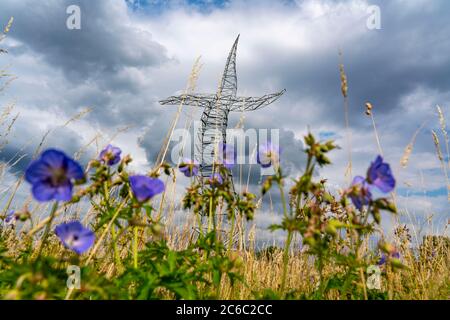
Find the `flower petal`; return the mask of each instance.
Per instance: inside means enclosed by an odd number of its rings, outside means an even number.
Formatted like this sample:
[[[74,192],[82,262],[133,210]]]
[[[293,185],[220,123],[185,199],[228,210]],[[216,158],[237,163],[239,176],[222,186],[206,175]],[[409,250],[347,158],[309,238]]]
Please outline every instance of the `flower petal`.
[[[48,183],[43,182],[39,182],[32,185],[32,193],[35,199],[41,202],[49,201],[55,198],[55,195],[57,191],[56,188],[55,188]]]
[[[55,228],[55,233],[60,239],[64,246],[74,251],[78,254],[82,253],[89,249],[93,244],[95,240],[95,235],[90,229],[86,228],[78,221],[73,221],[71,222],[63,223],[59,225]]]
[[[68,158],[66,160],[66,174],[68,179],[82,180],[84,177],[84,173],[82,168],[79,163],[78,163],[72,159]]]
[[[44,162],[39,159],[34,161],[30,164],[26,170],[25,175],[25,177],[26,181],[32,184],[48,179],[51,175],[51,168]]]
[[[75,240],[72,245],[72,248],[76,253],[81,254],[86,251],[94,244],[95,240],[95,234],[90,230],[85,228],[81,234],[79,236],[78,240]]]
[[[137,175],[133,176],[130,176],[129,180],[132,191],[136,198],[140,202],[144,202],[148,200],[154,196],[164,191],[165,187],[163,182],[159,179],[141,175]]]
[[[56,193],[55,194],[54,199],[60,201],[70,201],[72,197],[72,191],[73,187],[71,182],[70,181],[66,181],[66,183],[57,187],[56,189]]]
[[[361,185],[365,182],[365,178],[361,176],[355,176],[352,182],[352,186],[358,185],[362,184]]]
[[[141,202],[145,201],[149,198],[148,189],[146,188],[145,181],[146,176],[137,175],[135,176],[131,176],[129,177],[130,185],[131,188],[133,193],[137,200]]]
[[[261,165],[262,168],[267,168],[271,166],[275,163],[279,163],[280,159],[280,149],[277,145],[273,145],[270,141],[266,143],[259,145],[257,155],[257,163]]]
[[[115,147],[110,144],[109,143],[101,152],[99,156],[99,159],[106,162],[107,164],[111,166],[116,164],[120,161],[121,149],[117,147]]]
[[[223,178],[221,174],[219,173],[215,173],[211,175],[209,179],[210,184],[214,184],[221,185],[223,184]]]
[[[370,190],[370,186],[365,179],[361,176],[355,176],[352,182],[352,187],[353,187],[349,196],[352,202],[357,209],[362,210],[363,206],[369,204],[372,198],[372,195]]]
[[[182,163],[179,166],[179,170],[187,177],[197,176],[199,168],[197,163],[196,162],[189,159],[184,159]]]
[[[46,164],[51,168],[63,168],[67,157],[65,153],[61,151],[54,149],[47,149],[47,150],[43,152],[40,158],[40,160]]]
[[[218,152],[217,159],[219,163],[229,170],[231,170],[237,162],[237,154],[234,149],[234,146],[231,146],[226,144],[222,142],[220,142],[218,146]]]
[[[369,183],[377,187],[381,192],[386,193],[391,192],[395,187],[395,179],[390,168],[389,164],[383,162],[383,158],[381,156],[377,156],[376,161],[372,162],[367,172],[367,178]]]
[[[63,223],[57,226],[56,225],[55,231],[56,235],[62,240],[66,240],[75,232],[80,232],[83,228],[81,223],[78,221],[70,221],[72,222]]]

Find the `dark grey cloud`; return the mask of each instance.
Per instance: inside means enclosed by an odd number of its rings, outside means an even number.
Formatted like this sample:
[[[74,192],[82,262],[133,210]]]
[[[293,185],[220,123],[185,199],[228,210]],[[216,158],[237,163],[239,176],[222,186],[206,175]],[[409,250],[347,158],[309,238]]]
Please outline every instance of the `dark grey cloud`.
[[[450,27],[448,23],[450,5],[449,1],[370,1],[381,8],[382,30],[367,30],[364,10],[351,9],[365,1],[232,1],[223,8],[216,8],[200,14],[191,7],[187,9],[179,2],[168,9],[146,17],[147,11],[129,12],[123,1],[23,1],[3,0],[0,21],[6,21],[13,14],[15,21],[6,45],[9,52],[8,59],[19,78],[9,90],[28,112],[56,113],[68,118],[82,107],[93,107],[93,112],[86,117],[83,128],[63,129],[48,143],[75,151],[87,141],[83,130],[87,125],[110,136],[118,126],[133,125],[134,138],[123,142],[125,146],[136,145],[143,149],[147,162],[152,163],[156,158],[177,107],[162,108],[157,101],[183,89],[193,60],[202,53],[206,62],[200,74],[198,92],[214,91],[229,49],[236,34],[241,33],[237,62],[239,95],[260,95],[286,88],[287,92],[273,105],[246,115],[246,128],[281,128],[281,145],[287,172],[294,174],[303,167],[304,159],[299,138],[309,124],[316,135],[336,138],[343,148],[347,145],[338,67],[339,59],[338,52],[341,48],[349,85],[350,124],[352,128],[355,172],[363,173],[377,152],[371,120],[364,115],[364,102],[372,102],[379,133],[386,157],[396,168],[405,147],[420,124],[428,118],[429,122],[417,138],[413,155],[422,160],[435,153],[429,131],[438,127],[434,105],[442,104],[447,115],[450,101]],[[37,125],[27,118],[2,158],[15,153],[28,140],[42,133],[54,123]],[[66,6],[77,3],[82,9],[82,31],[66,30]],[[334,151],[332,158],[336,165],[325,173],[342,184],[347,150]],[[410,178],[420,169],[430,174],[429,180],[436,184],[441,177],[434,170],[440,164],[431,160],[425,164],[411,161]],[[230,127],[234,126],[240,115],[230,117]],[[251,184],[256,187],[259,176],[252,174]],[[201,110],[195,110],[194,119],[199,119]],[[226,50],[216,50],[226,42]],[[250,168],[244,167],[244,177]],[[185,123],[182,117],[179,127]]]
[[[297,50],[282,52],[273,47],[258,52],[259,58],[249,62],[243,73],[244,81],[259,80],[255,85],[263,83],[265,79],[276,78],[280,86],[287,89],[285,96],[286,104],[291,105],[307,96],[326,108],[318,106],[313,110],[306,110],[299,105],[296,120],[306,126],[302,113],[314,111],[314,120],[319,119],[325,123],[343,123],[343,101],[340,89],[339,68],[340,61],[338,53],[341,48],[343,55],[343,61],[349,84],[350,121],[354,127],[368,126],[361,119],[364,112],[364,103],[369,100],[376,108],[377,113],[389,116],[398,108],[400,101],[404,96],[420,86],[448,92],[450,85],[450,56],[443,52],[450,52],[450,27],[448,23],[450,8],[448,1],[433,1],[428,10],[412,9],[403,1],[371,1],[371,4],[379,4],[381,11],[381,30],[367,30],[364,15],[355,16],[352,27],[348,32],[359,31],[360,35],[351,39],[346,38],[339,26],[328,31],[330,43],[321,51],[321,38],[316,38],[313,43],[318,49],[301,51]],[[280,126],[287,120],[280,115],[278,122]],[[292,34],[292,41],[301,41],[295,39],[296,34]],[[350,1],[339,1],[344,4]],[[318,24],[322,19],[317,19]]]
[[[28,142],[23,140],[21,144],[18,140],[14,140],[14,143],[6,143],[0,151],[0,161],[13,165],[12,172],[19,175],[26,169],[39,149],[44,150],[47,148],[54,148],[62,150],[69,155],[72,156],[84,149],[81,142],[81,138],[77,133],[77,132],[66,127],[57,127],[44,134],[40,140],[35,140],[33,144],[27,143]],[[84,164],[95,155],[88,151],[87,153],[83,153],[80,158],[76,158]],[[19,128],[15,128],[13,134],[19,130],[20,126],[19,124]],[[26,129],[22,127],[24,132]],[[21,134],[25,134],[23,131]],[[34,133],[28,133],[31,135]]]
[[[14,16],[15,21],[9,37],[22,43],[10,49],[10,54],[20,55],[27,54],[37,58],[43,63],[59,71],[64,79],[50,81],[55,96],[59,95],[65,97],[58,101],[59,108],[70,114],[81,107],[90,106],[94,110],[89,116],[91,120],[113,126],[128,123],[142,124],[148,116],[143,115],[144,109],[147,114],[155,100],[152,96],[145,93],[148,89],[144,75],[169,60],[165,47],[153,40],[150,32],[130,24],[125,3],[105,1],[87,1],[83,0],[71,1],[42,1],[38,3],[31,1],[12,1],[4,0],[0,14],[0,21],[6,21],[10,16]],[[81,10],[81,30],[69,30],[66,26],[67,13],[66,8],[70,5],[78,5]]]
[[[125,25],[128,12],[121,10],[122,4],[106,1],[71,0],[57,1],[41,1],[37,3],[33,1],[12,1],[4,0],[2,4],[2,11],[0,18],[4,22],[10,15],[15,17],[14,31],[11,36],[21,41],[37,54],[41,55],[46,62],[56,67],[62,68],[66,77],[74,82],[85,81],[91,79],[100,80],[104,77],[111,77],[125,67],[134,67],[139,68],[159,65],[167,60],[165,48],[160,44],[152,40],[152,35],[144,30]],[[69,30],[66,26],[66,21],[69,16],[65,9],[71,5],[78,5],[81,10],[81,30]],[[120,89],[123,85],[118,81],[112,89]]]

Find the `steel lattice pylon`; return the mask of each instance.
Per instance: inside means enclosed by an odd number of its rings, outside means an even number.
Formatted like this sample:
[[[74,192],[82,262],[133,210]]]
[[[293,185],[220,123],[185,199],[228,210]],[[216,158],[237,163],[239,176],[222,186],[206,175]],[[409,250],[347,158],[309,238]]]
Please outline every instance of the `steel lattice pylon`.
[[[285,89],[277,93],[268,94],[260,97],[241,97],[237,96],[236,56],[239,35],[238,35],[228,56],[223,74],[218,90],[216,94],[185,94],[177,96],[172,96],[159,102],[163,105],[183,105],[196,106],[205,108],[201,117],[202,127],[200,133],[200,159],[196,159],[200,164],[200,177],[205,178],[210,177],[213,171],[213,164],[215,156],[210,150],[221,141],[226,142],[226,132],[229,112],[239,112],[252,111],[267,106],[279,98],[285,91]],[[221,133],[218,136],[217,132]]]

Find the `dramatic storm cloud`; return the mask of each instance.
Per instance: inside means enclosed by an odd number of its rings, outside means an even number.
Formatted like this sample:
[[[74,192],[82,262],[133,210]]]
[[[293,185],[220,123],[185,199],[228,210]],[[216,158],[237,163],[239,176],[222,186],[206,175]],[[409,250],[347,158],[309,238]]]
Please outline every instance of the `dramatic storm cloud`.
[[[111,140],[134,158],[134,170],[147,170],[155,160],[178,107],[160,106],[158,100],[184,91],[194,60],[201,55],[202,66],[195,92],[215,93],[230,48],[237,35],[241,33],[237,56],[238,94],[257,96],[287,88],[286,93],[274,104],[258,111],[230,115],[229,127],[234,127],[244,117],[244,128],[279,128],[283,159],[292,175],[301,172],[304,162],[301,139],[308,129],[323,139],[335,139],[342,148],[331,155],[334,166],[317,173],[328,179],[334,189],[346,187],[349,177],[344,175],[348,164],[349,135],[351,140],[353,174],[364,174],[369,164],[381,151],[393,168],[398,181],[397,199],[408,223],[407,216],[416,216],[419,221],[432,214],[441,227],[449,217],[446,183],[431,135],[432,129],[440,133],[436,105],[440,105],[450,122],[450,26],[448,22],[450,4],[447,0],[425,1],[237,1],[27,1],[1,0],[0,21],[5,25],[11,15],[15,18],[11,32],[2,44],[9,53],[0,55],[0,66],[18,77],[0,97],[1,106],[14,105],[10,118],[19,113],[0,158],[9,165],[20,159],[9,171],[18,174],[23,170],[44,135],[50,130],[44,146],[56,146],[72,153],[83,150],[82,160],[94,156],[102,146]],[[349,130],[345,128],[343,99],[340,90],[339,68],[340,58],[344,64],[349,84]],[[81,30],[68,30],[66,8],[73,4],[81,8]],[[367,26],[369,5],[379,5],[381,16],[381,29],[370,30]],[[406,168],[399,166],[405,148],[422,123]],[[202,111],[186,107],[182,113],[177,127],[182,128],[189,117],[198,121]],[[364,103],[372,102],[375,123],[382,151],[378,146],[371,117],[365,115]],[[255,189],[260,178],[255,166],[250,182]],[[92,110],[79,119],[65,123],[87,108]],[[245,166],[243,176],[247,176],[249,168]]]

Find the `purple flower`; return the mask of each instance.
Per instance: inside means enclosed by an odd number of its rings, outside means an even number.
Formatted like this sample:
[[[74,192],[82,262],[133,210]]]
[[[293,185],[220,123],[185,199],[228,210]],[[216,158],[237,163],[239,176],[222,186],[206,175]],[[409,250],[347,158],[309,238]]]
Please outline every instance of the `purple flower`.
[[[212,185],[222,185],[223,183],[223,178],[221,174],[219,173],[215,173],[211,175],[209,179],[209,183]]]
[[[73,221],[71,222],[63,223],[55,227],[55,233],[60,239],[64,246],[72,250],[78,254],[81,254],[89,249],[93,244],[95,240],[95,235],[90,229],[86,228],[78,221]]]
[[[217,157],[218,163],[223,165],[223,166],[229,170],[231,170],[233,167],[237,162],[237,154],[234,149],[234,147],[228,145],[222,142],[220,142],[218,148],[218,153]]]
[[[378,263],[379,266],[384,265],[387,261],[387,256],[384,254],[383,253]]]
[[[376,161],[372,162],[367,172],[367,181],[371,184],[375,186],[381,191],[385,193],[389,193],[394,189],[395,185],[395,180],[392,174],[389,164],[383,162],[383,158],[381,156],[377,156]]]
[[[120,161],[121,149],[117,147],[113,147],[110,143],[106,148],[102,150],[99,156],[99,159],[104,162],[111,166],[116,164]]]
[[[139,202],[144,202],[156,195],[163,192],[165,188],[164,183],[159,179],[146,176],[142,175],[137,175],[131,176],[129,178],[131,188],[134,195]]]
[[[365,179],[360,176],[356,176],[353,180],[349,195],[355,207],[360,210],[365,205],[369,204],[372,199],[371,192],[375,186],[382,192],[387,193],[393,190],[395,186],[395,180],[392,174],[389,164],[383,162],[382,156],[377,156],[376,160],[372,162],[367,172],[367,178]]]
[[[259,146],[257,154],[257,162],[262,166],[260,167],[266,168],[270,167],[272,165],[277,165],[279,164],[280,154],[280,150],[279,146],[275,145],[274,145],[270,142],[267,143]]]
[[[17,217],[14,210],[10,210],[9,212],[4,219],[4,223],[7,225],[12,225],[16,222],[17,218]]]
[[[387,260],[387,255],[383,253],[378,263],[379,266],[386,264]],[[397,251],[395,251],[391,253],[390,256],[391,259],[400,259],[400,253]]]
[[[48,149],[41,154],[40,158],[32,162],[27,169],[25,173],[25,178],[32,186],[32,192],[35,199],[42,202],[49,201],[53,199],[61,201],[69,201],[72,196],[72,191],[73,187],[72,182],[74,180],[81,180],[85,177],[81,166],[75,161],[61,151],[53,149]]]
[[[198,175],[199,168],[198,163],[195,162],[195,161],[188,159],[184,159],[182,163],[180,164],[179,168],[182,173],[187,177],[190,177]]]
[[[363,177],[359,176],[355,176],[353,180],[352,185],[351,191],[349,195],[353,203],[357,209],[361,210],[363,206],[368,204],[371,200],[372,199],[372,195],[369,188],[370,187],[366,180]]]

